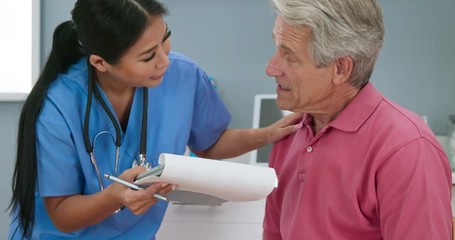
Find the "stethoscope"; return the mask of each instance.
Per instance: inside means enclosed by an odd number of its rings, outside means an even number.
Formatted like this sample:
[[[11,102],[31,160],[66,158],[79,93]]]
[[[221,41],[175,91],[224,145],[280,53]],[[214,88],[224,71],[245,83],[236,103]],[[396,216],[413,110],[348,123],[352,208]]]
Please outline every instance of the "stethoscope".
[[[121,138],[120,127],[113,114],[102,97],[94,80],[94,75],[95,73],[91,68],[90,64],[88,63],[89,68],[88,85],[88,91],[87,102],[85,112],[84,125],[83,123],[84,142],[87,152],[89,153],[91,162],[96,172],[101,191],[104,189],[101,176],[94,153],[96,139],[101,135],[106,134],[110,135],[115,143],[116,147],[115,159],[114,174],[116,177],[118,174],[118,167],[120,154]],[[89,126],[91,107],[93,98],[93,94],[108,116],[114,126],[116,132],[115,141],[113,134],[107,131],[102,131],[96,134],[91,144],[89,136]],[[140,144],[140,148],[138,160],[133,162],[132,167],[143,166],[146,168],[150,168],[150,163],[146,162],[147,127],[148,101],[148,91],[146,87],[143,87],[143,99],[142,120]]]

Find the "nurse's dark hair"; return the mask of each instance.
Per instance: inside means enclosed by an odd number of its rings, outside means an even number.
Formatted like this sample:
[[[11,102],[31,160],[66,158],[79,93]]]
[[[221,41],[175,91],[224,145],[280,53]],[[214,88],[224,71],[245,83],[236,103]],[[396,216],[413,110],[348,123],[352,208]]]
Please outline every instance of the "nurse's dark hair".
[[[64,22],[57,26],[53,35],[52,49],[36,83],[24,103],[21,113],[18,128],[16,162],[13,175],[12,184],[13,194],[10,203],[11,215],[16,217],[23,237],[27,238],[31,236],[35,222],[35,193],[38,189],[37,174],[36,123],[46,97],[49,86],[56,79],[59,74],[66,72],[69,67],[83,57],[94,54],[99,56],[111,64],[115,64],[139,38],[149,24],[150,16],[162,16],[167,14],[166,6],[154,0],[77,0],[71,13],[73,20]],[[89,76],[95,70],[89,63]]]

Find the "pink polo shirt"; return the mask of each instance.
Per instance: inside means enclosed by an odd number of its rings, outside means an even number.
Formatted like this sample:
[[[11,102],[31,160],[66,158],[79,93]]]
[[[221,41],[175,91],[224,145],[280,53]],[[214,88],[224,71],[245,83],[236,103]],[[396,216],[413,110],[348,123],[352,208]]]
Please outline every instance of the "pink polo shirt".
[[[311,116],[305,115],[303,119],[303,127],[296,133],[275,144],[270,156],[270,166],[276,170],[279,180],[279,186],[267,197],[264,223],[264,240],[374,240],[385,239],[406,240],[447,240],[451,239],[452,218],[451,207],[451,171],[449,162],[442,148],[430,129],[417,115],[397,105],[384,97],[369,83],[360,92],[350,104],[340,113],[338,117],[315,136],[311,129]]]

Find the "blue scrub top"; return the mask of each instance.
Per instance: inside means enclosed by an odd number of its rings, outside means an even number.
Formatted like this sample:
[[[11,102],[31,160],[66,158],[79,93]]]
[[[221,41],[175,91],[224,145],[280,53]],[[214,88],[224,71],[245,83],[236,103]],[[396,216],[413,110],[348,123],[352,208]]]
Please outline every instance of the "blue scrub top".
[[[154,239],[165,213],[168,204],[160,200],[143,215],[135,215],[127,209],[112,215],[97,225],[67,234],[57,230],[48,216],[41,197],[80,194],[86,195],[95,193],[100,191],[98,178],[85,147],[83,137],[83,126],[87,97],[87,59],[83,58],[51,84],[45,103],[37,121],[38,186],[36,196],[35,226],[32,239]],[[205,72],[192,61],[181,54],[171,52],[169,56],[170,64],[161,84],[153,88],[149,88],[147,151],[147,161],[156,167],[159,154],[166,153],[183,154],[187,145],[194,150],[204,150],[213,145],[230,122],[230,115],[214,89]],[[111,134],[101,134],[96,140],[94,152],[104,187],[112,183],[101,175],[105,173],[113,174],[115,162],[115,128],[95,97],[92,103],[89,127],[90,142],[98,132],[107,131]],[[120,149],[119,174],[131,167],[133,161],[138,158],[142,116],[142,89],[138,88],[135,94],[126,132],[121,131],[122,144]],[[15,231],[14,239],[21,239],[20,232],[13,215],[10,227],[9,240]],[[105,95],[100,88],[103,97],[113,113],[114,112]]]

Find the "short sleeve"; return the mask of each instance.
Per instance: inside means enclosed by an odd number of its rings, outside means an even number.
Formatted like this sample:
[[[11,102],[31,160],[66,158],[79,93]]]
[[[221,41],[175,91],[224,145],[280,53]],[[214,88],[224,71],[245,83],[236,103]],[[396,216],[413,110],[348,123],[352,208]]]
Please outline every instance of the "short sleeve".
[[[213,86],[205,72],[199,69],[196,75],[198,81],[194,105],[194,111],[190,135],[188,144],[194,151],[198,151],[207,149],[213,145],[227,128],[230,122],[231,117],[225,106]]]
[[[380,224],[384,239],[450,239],[452,223],[450,200],[451,196],[450,174],[447,170],[448,161],[445,155],[424,138],[420,138],[402,147],[387,159],[387,161],[380,167],[376,177],[377,185],[377,195],[379,207]],[[443,172],[448,174],[440,174]]]
[[[38,188],[40,196],[60,196],[80,193],[82,188],[83,180],[79,162],[77,158],[77,153],[70,130],[63,118],[55,106],[51,102],[46,102],[36,124],[37,151],[38,171]]]

